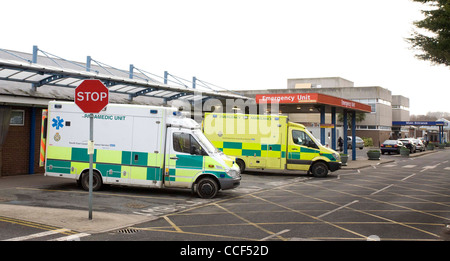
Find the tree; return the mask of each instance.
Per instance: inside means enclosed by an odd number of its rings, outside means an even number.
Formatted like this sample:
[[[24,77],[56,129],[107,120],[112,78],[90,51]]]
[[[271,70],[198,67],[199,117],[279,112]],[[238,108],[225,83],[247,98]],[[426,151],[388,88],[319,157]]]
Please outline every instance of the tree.
[[[407,41],[412,45],[413,49],[420,51],[420,54],[414,55],[419,59],[429,61],[433,64],[443,64],[450,67],[450,0],[411,0],[425,4],[432,8],[426,10],[421,10],[425,17],[423,20],[415,21],[414,24],[418,29],[423,29],[427,32],[426,35],[418,32],[414,31],[411,38],[407,38]]]
[[[450,119],[450,113],[448,112],[441,112],[437,111],[439,112],[429,112],[425,115],[410,115],[410,120],[413,121],[435,121],[441,118]]]
[[[361,112],[357,112],[356,114],[355,121],[357,123],[364,121],[366,116],[366,113]],[[352,113],[348,113],[347,116],[347,124],[349,128],[352,128]],[[339,122],[343,122],[344,121],[344,117],[343,113],[339,113],[338,116],[338,120]]]

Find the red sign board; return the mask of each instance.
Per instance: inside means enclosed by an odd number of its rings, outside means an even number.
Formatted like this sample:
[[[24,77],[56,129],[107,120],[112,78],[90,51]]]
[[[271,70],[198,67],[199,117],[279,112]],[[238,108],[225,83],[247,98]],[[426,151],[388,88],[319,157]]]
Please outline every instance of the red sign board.
[[[342,108],[347,108],[367,112],[371,112],[371,106],[350,100],[340,98],[328,95],[316,93],[285,93],[281,94],[257,94],[255,97],[257,103],[268,103],[291,104],[299,104],[303,103],[312,104],[320,104],[339,107]]]
[[[317,102],[318,97],[318,93],[287,93],[283,94],[257,94],[255,98],[257,102],[258,103],[262,103],[266,102],[269,103],[273,103],[277,102],[281,104],[298,103],[306,103]]]
[[[82,111],[86,113],[99,113],[109,102],[109,91],[103,83],[99,80],[84,80],[75,90],[75,102]]]

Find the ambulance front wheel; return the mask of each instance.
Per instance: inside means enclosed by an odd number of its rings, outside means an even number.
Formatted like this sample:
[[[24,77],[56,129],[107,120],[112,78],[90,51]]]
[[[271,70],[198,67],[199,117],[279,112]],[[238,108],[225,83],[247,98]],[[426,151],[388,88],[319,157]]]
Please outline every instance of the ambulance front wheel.
[[[219,187],[216,181],[213,179],[209,177],[205,177],[198,181],[196,191],[197,189],[197,193],[200,198],[205,198],[210,199],[216,196],[217,192],[218,194]]]
[[[93,172],[93,191],[99,191],[102,186],[103,185],[101,176],[98,172],[94,171]],[[81,185],[84,190],[89,191],[89,172],[87,171],[85,171],[82,176],[81,179]]]
[[[326,163],[322,162],[315,162],[311,167],[311,169],[310,169],[314,177],[326,177],[328,174],[328,167]]]

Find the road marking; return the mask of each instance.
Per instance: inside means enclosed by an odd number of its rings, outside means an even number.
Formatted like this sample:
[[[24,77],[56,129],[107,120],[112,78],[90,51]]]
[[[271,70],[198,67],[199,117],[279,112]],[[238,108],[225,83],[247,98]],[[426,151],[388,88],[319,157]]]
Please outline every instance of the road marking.
[[[407,165],[403,166],[403,168],[413,168],[417,166],[418,165]]]
[[[423,166],[423,170],[419,171],[422,172],[423,172],[427,170],[436,168],[439,164],[440,165],[440,163],[435,165]]]
[[[401,181],[404,181],[409,178],[417,174],[415,173],[412,174],[402,179]]]
[[[49,241],[80,241],[81,236],[82,237],[89,236],[91,235],[87,233],[80,233],[76,234],[63,237],[57,238]]]
[[[395,184],[390,184],[392,185],[389,185],[381,189],[370,194],[370,195],[374,195],[384,190],[385,190],[394,185]]]
[[[175,230],[179,232],[183,232],[177,225],[170,220],[167,216],[163,216],[163,217]]]
[[[450,170],[450,167],[445,167],[444,170]]]
[[[261,241],[265,241],[272,238],[276,236],[278,236],[282,234],[291,231],[288,229],[284,229],[286,230],[283,230],[279,232],[266,237],[260,240]]]
[[[2,241],[22,241],[37,238],[51,235],[66,232],[71,230],[67,229],[64,229],[64,228],[62,229],[52,230],[44,232],[33,234],[25,236],[17,237],[5,240]]]
[[[136,211],[132,212],[135,214],[147,216],[152,217],[152,216],[156,217],[157,216],[166,215],[180,210],[189,209],[189,208],[205,204],[209,202],[209,200],[201,199],[193,199],[195,200],[191,200],[184,202],[186,203],[179,203],[168,205],[156,206],[151,208],[143,209]]]
[[[211,204],[221,209],[243,221],[248,224],[253,226],[271,235],[274,233],[257,224],[252,222],[249,220],[243,217],[242,217],[235,213],[220,205],[216,203]],[[262,199],[254,195],[249,194],[249,195],[258,199]],[[280,237],[279,237],[281,240],[286,241],[284,238]]]
[[[386,204],[397,207],[405,209],[411,211],[428,215],[440,218],[441,219],[450,220],[449,218],[443,217],[419,210],[400,205],[387,201],[383,201],[352,193],[350,193],[343,191],[336,190],[310,183],[305,183],[305,185],[309,186],[316,187],[323,190],[332,191],[339,193],[340,193],[351,196],[358,197],[380,203]],[[410,225],[406,223],[400,222],[380,216],[372,214],[372,213],[354,209],[352,210],[369,215],[383,220],[406,227],[431,235],[437,238],[440,238],[440,236],[436,234],[430,232]],[[349,232],[355,233],[357,232],[350,231]],[[368,238],[365,235],[364,238]],[[308,197],[310,196],[305,195]],[[315,197],[310,197],[313,198]],[[322,199],[317,199],[320,200]],[[334,225],[336,224],[331,224]]]
[[[330,214],[339,210],[355,203],[359,202],[360,201],[356,200],[354,201],[353,201],[347,204],[342,206],[330,211],[323,214],[317,217],[317,218],[321,218],[325,216]]]
[[[302,215],[307,216],[314,219],[318,220],[327,224],[348,232],[358,236],[362,238],[366,238],[367,237],[363,235],[351,230],[345,228],[333,223],[334,222],[329,222],[325,220],[320,219],[317,217],[310,215],[299,210],[293,209],[282,205],[257,196],[255,195],[250,195],[253,197],[272,204],[288,210],[293,212],[298,213]],[[287,190],[289,192],[294,193],[292,194],[297,194],[297,193]],[[330,204],[334,204],[336,203],[332,203]]]

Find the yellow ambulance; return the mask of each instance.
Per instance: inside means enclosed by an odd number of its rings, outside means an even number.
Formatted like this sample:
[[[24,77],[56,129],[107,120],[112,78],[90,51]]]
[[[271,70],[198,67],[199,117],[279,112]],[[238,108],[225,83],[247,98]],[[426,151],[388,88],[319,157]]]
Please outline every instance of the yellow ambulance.
[[[339,153],[329,148],[322,146],[318,140],[301,124],[289,122],[287,116],[268,115],[232,114],[216,113],[206,113],[203,122],[203,131],[205,135],[212,143],[217,148],[222,151],[227,155],[236,157],[236,162],[240,168],[241,173],[246,169],[281,170],[300,170],[310,172],[316,177],[323,177],[327,176],[329,172],[335,171],[341,168],[341,162]]]

